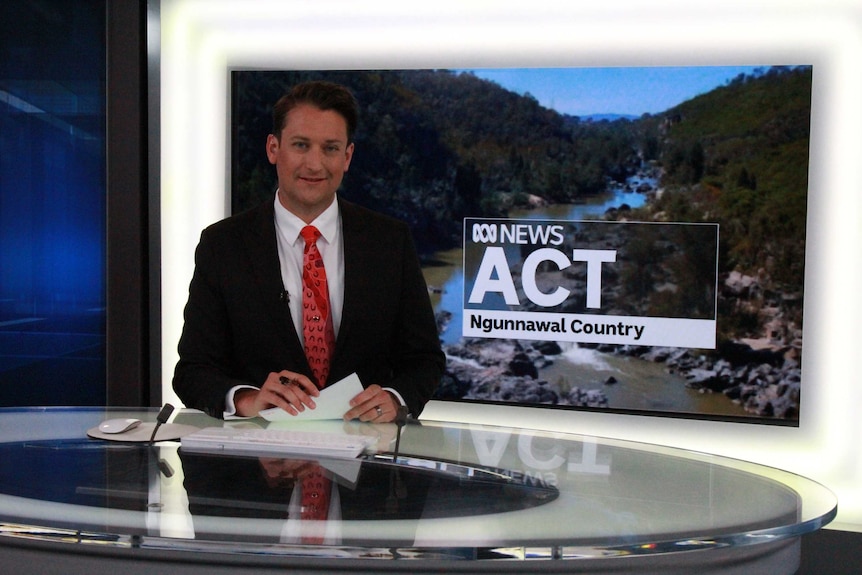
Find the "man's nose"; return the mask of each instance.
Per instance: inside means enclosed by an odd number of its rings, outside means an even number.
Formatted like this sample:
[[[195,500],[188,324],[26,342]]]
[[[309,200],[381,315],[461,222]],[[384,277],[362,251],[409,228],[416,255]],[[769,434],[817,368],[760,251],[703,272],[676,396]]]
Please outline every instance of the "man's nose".
[[[305,163],[307,168],[313,170],[318,170],[322,169],[323,165],[323,152],[320,148],[312,147],[305,156]]]

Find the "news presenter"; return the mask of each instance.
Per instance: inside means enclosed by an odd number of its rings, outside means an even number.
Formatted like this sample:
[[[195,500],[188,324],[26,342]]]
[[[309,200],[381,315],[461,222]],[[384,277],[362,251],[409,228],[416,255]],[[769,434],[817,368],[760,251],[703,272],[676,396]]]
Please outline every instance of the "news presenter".
[[[303,226],[314,225],[322,235],[317,241],[326,272],[335,339],[326,379],[320,388],[356,371],[365,389],[354,398],[343,418],[377,422],[393,422],[401,405],[417,417],[438,385],[445,364],[427,289],[408,227],[403,223],[343,200],[336,194],[353,156],[358,110],[352,94],[343,87],[321,81],[297,85],[276,103],[273,110],[273,133],[266,139],[266,155],[277,171],[278,189],[273,199],[212,225],[202,232],[197,249],[172,386],[185,405],[218,417],[249,417],[276,405],[291,414],[314,408],[319,392],[304,350],[302,316]]]

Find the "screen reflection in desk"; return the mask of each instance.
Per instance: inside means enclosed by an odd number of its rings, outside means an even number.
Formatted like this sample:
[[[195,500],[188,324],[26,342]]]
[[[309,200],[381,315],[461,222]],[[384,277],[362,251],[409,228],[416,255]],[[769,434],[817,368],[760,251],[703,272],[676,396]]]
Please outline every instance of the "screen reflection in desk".
[[[236,518],[279,520],[281,527],[278,533],[270,532],[268,536],[279,543],[301,543],[300,535],[302,479],[318,467],[332,483],[331,508],[325,525],[314,526],[326,533],[325,544],[364,545],[370,541],[343,537],[339,528],[342,521],[399,521],[399,540],[390,541],[390,545],[413,545],[415,532],[414,520],[473,516],[527,509],[551,502],[559,496],[556,488],[536,479],[518,480],[503,471],[409,457],[369,456],[353,460],[338,460],[220,455],[188,452],[181,449],[180,454],[192,520],[205,517]],[[195,520],[195,532],[200,537],[204,522]],[[253,538],[259,542],[264,534],[257,531]],[[207,538],[217,537],[218,533],[206,533]]]

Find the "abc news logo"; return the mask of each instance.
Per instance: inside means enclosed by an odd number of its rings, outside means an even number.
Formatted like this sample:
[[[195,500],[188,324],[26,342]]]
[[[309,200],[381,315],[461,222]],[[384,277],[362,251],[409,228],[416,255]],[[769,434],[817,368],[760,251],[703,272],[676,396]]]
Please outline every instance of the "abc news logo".
[[[473,222],[471,230],[473,244],[492,244],[496,243],[526,245],[550,245],[559,246],[563,244],[565,237],[565,227],[559,224],[523,223],[499,223]]]
[[[498,234],[498,227],[496,224],[478,223],[474,223],[472,229],[472,241],[475,243],[496,243]]]

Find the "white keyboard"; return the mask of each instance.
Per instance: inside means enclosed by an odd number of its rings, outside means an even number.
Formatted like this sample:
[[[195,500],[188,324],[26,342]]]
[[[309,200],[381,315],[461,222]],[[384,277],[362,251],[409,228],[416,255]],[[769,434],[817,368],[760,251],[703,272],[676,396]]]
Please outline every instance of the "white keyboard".
[[[270,455],[280,454],[309,456],[329,458],[354,458],[377,440],[371,437],[330,432],[286,429],[207,427],[185,436],[181,440],[183,449],[194,451],[251,454],[255,453]]]

